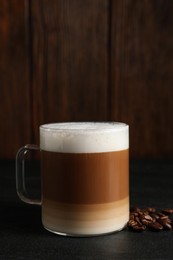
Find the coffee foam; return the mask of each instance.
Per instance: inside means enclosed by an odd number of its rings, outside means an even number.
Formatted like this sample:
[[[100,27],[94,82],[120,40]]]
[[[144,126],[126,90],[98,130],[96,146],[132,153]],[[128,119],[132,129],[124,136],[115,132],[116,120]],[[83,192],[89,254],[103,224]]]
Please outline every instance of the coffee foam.
[[[66,123],[59,123],[47,124],[40,126],[40,149],[46,151],[58,152],[65,153],[97,153],[104,152],[117,151],[124,150],[129,148],[129,133],[128,135],[129,128],[126,124],[118,122],[84,122],[80,123],[76,122],[68,122]]]

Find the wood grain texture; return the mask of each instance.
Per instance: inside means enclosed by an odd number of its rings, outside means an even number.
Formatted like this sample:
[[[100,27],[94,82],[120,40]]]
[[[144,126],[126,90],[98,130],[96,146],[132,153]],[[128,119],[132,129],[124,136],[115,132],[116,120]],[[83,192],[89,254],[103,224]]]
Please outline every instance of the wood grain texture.
[[[0,0],[0,107],[1,105],[0,114],[0,158],[14,158],[17,150],[21,146],[30,141],[31,137],[30,132],[30,93],[28,85],[28,78],[26,63],[25,23],[25,8],[23,0],[14,0],[8,1],[4,0]]]
[[[167,0],[72,0],[9,0],[0,0],[0,100],[1,104],[0,115],[1,126],[0,135],[0,158],[14,158],[17,148],[28,142],[39,143],[39,135],[38,128],[40,124],[58,121],[114,120],[127,122],[130,126],[130,144],[131,158],[173,158],[173,122],[172,118],[173,104],[172,100],[173,94],[173,10],[173,0]]]
[[[31,7],[33,62],[33,83],[32,81],[33,97],[34,125],[36,134],[38,137],[37,130],[39,125],[46,122],[73,121],[102,120],[107,120],[107,104],[108,98],[107,94],[108,74],[108,24],[109,6],[107,0],[79,0],[69,1],[59,0],[45,1],[36,0],[31,2]]]
[[[169,0],[163,1],[147,0],[143,1],[123,0],[121,1],[112,1],[111,46],[111,84],[112,88],[111,111],[111,116],[112,120],[117,120],[124,121],[130,124],[130,138],[131,156],[138,158],[146,157],[153,158],[171,158],[173,154],[172,150],[173,144],[173,122],[172,118],[173,104],[172,100],[173,94],[173,32],[173,2]]]

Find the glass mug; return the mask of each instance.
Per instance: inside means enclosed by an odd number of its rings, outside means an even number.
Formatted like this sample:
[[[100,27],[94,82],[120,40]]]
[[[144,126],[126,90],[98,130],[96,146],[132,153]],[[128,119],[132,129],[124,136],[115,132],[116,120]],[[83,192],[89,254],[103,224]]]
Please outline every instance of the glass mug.
[[[104,234],[122,230],[127,224],[129,216],[129,128],[127,124],[116,122],[69,122],[65,123],[56,123],[40,125],[40,146],[32,145],[26,145],[19,150],[16,157],[16,185],[18,194],[21,199],[26,202],[36,204],[41,204],[42,212],[42,221],[44,228],[56,234],[74,236],[91,236]],[[27,151],[40,149],[41,157],[41,202],[36,200],[29,199],[26,194],[25,189],[24,167],[20,169],[19,165],[20,161],[24,162]]]

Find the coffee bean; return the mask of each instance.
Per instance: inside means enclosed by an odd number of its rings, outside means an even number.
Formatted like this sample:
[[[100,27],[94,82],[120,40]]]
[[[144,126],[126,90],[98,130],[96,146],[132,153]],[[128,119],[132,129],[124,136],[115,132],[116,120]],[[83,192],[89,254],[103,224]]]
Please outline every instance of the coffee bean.
[[[139,218],[140,217],[135,217],[135,221],[137,222],[139,226],[142,226],[142,224]]]
[[[133,226],[133,231],[142,232],[147,228],[145,226],[141,226],[135,225],[137,226]]]
[[[130,210],[130,214],[128,224],[127,223],[128,228],[132,230],[132,231],[141,232],[145,230],[146,228],[155,231],[168,230],[172,230],[173,228],[173,219],[171,214],[173,213],[173,209],[165,209],[158,211],[156,211],[156,209],[152,207],[144,208],[132,207]]]
[[[152,221],[153,220],[151,216],[149,215],[145,215],[144,218],[149,221]]]
[[[138,213],[139,217],[143,217],[144,215],[145,214],[141,211]]]
[[[165,221],[170,224],[172,223],[170,218],[169,218]]]
[[[150,215],[151,214],[147,211],[143,211],[143,215],[146,216]]]
[[[166,215],[160,212],[157,212],[157,215],[160,217],[164,217]]]
[[[143,218],[142,217],[141,221],[143,225],[148,226],[148,225],[150,222]]]
[[[171,230],[172,228],[171,224],[167,222],[167,220],[160,219],[156,220],[159,222],[157,223],[160,223],[163,227],[165,230]]]
[[[131,207],[130,210],[130,212],[134,212],[137,213],[141,210],[139,208],[135,207]]]
[[[130,220],[134,220],[134,215],[130,214],[129,219]]]
[[[137,222],[133,220],[130,220],[128,223],[129,228],[130,227],[134,227],[133,226],[137,225]]]
[[[151,207],[147,208],[146,207],[146,211],[150,212],[148,213],[152,213],[156,212],[156,209]]]
[[[172,230],[172,225],[166,222],[165,221],[162,225],[165,231],[166,230]]]
[[[139,213],[137,212],[132,212],[131,215],[136,216],[138,216]]]
[[[172,225],[168,223],[164,223],[166,224],[163,226],[165,230],[172,230]]]
[[[150,216],[154,219],[159,219],[160,217],[155,213],[150,213]]]
[[[163,228],[163,226],[157,222],[153,222],[155,223],[149,223],[149,225],[148,225],[151,230],[156,231],[161,231]]]
[[[166,216],[162,216],[159,218],[165,220],[169,218],[168,217],[167,215]]]
[[[173,213],[173,209],[164,209],[163,208],[162,213],[169,215]]]

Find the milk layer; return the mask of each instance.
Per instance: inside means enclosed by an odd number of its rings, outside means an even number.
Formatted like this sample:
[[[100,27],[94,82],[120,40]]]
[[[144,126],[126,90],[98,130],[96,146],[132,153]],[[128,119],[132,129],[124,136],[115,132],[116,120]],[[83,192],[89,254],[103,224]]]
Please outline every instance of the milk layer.
[[[122,200],[109,203],[101,204],[82,205],[76,204],[67,204],[57,203],[52,201],[46,200],[43,201],[42,212],[42,218],[43,226],[47,229],[53,232],[61,233],[69,235],[77,235],[81,236],[92,235],[97,235],[105,233],[108,233],[120,230],[126,225],[129,218],[129,197]]]

